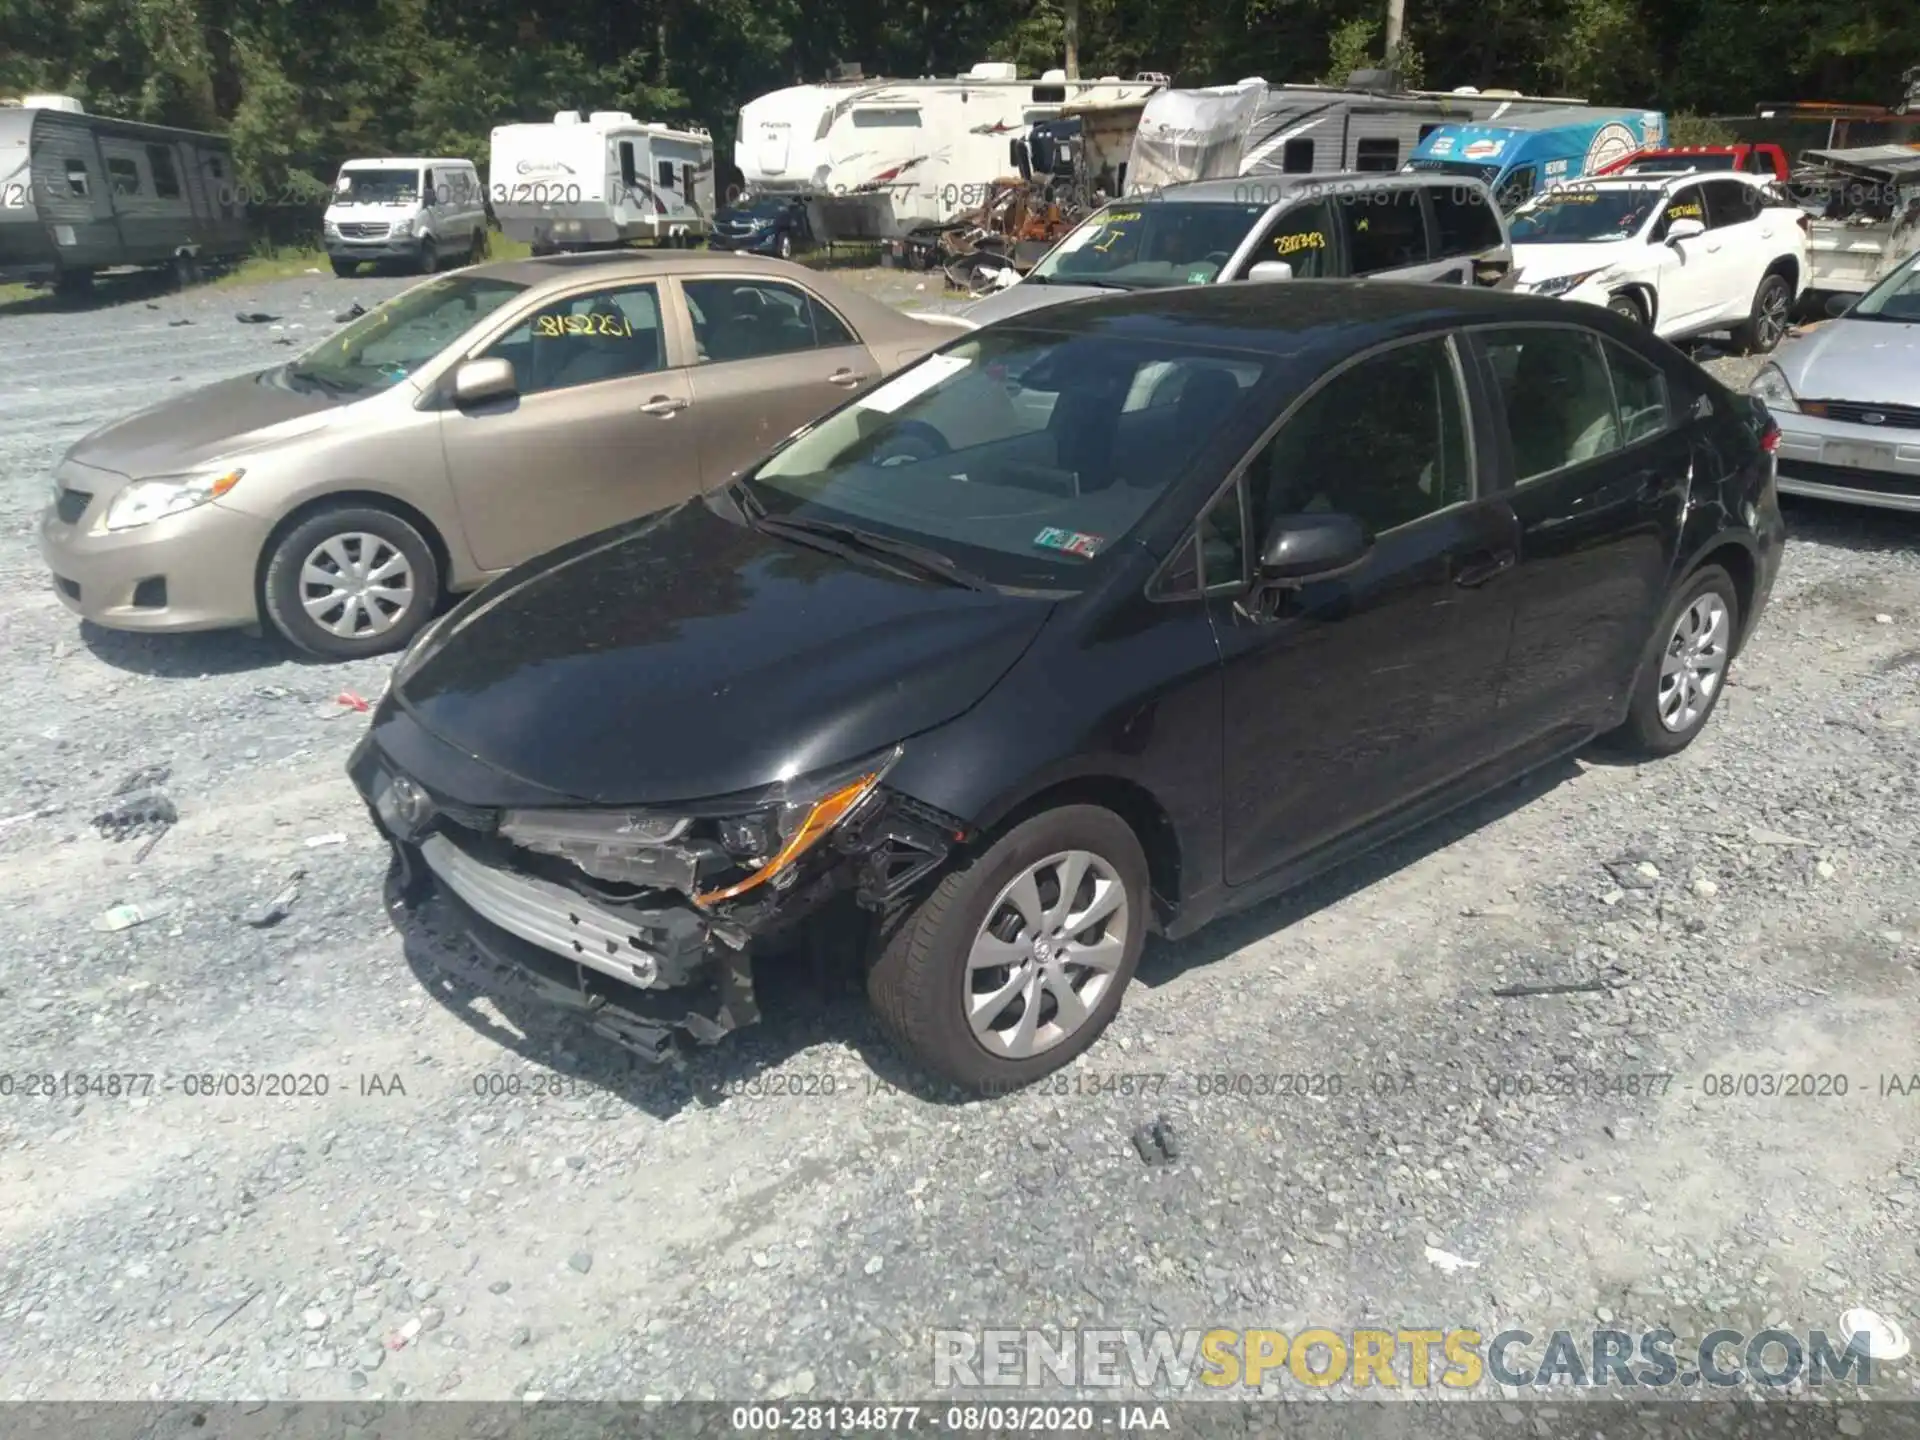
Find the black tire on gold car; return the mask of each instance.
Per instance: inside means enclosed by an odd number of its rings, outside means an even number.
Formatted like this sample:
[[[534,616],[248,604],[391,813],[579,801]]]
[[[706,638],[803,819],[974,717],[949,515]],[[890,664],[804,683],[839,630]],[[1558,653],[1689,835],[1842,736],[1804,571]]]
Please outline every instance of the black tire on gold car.
[[[884,928],[880,951],[868,974],[868,991],[883,1026],[910,1057],[927,1069],[972,1091],[997,1092],[1020,1087],[1064,1066],[1094,1043],[1116,1013],[1137,965],[1150,915],[1149,868],[1136,834],[1121,817],[1101,807],[1076,803],[1041,812],[1008,830]]]
[[[1708,564],[1689,577],[1665,608],[1644,654],[1626,722],[1608,738],[1617,748],[1642,757],[1665,757],[1686,748],[1704,728],[1724,689],[1741,620],[1738,592],[1726,569]]]
[[[289,530],[277,543],[268,562],[262,584],[264,610],[275,627],[294,647],[313,655],[337,659],[359,658],[401,650],[432,616],[440,600],[442,579],[433,548],[413,525],[393,512],[365,505],[345,504],[318,511]]]

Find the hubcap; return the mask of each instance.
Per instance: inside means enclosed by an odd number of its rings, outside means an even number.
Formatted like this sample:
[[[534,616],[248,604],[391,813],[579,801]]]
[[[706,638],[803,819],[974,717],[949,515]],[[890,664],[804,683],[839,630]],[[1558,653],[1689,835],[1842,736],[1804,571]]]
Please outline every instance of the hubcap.
[[[969,953],[963,1002],[969,1027],[980,1044],[997,1057],[1016,1060],[1038,1055],[1066,1040],[1084,1026],[1113,985],[1129,938],[1130,908],[1123,883],[1109,862],[1089,852],[1074,850],[1049,856],[1026,869],[1003,889],[990,908]]]
[[[333,536],[312,549],[301,568],[301,603],[312,621],[326,631],[343,639],[364,639],[388,632],[409,613],[415,598],[414,578],[406,556],[387,540],[368,533],[354,532]]]
[[[1698,596],[1680,616],[1667,643],[1662,661],[1657,709],[1662,725],[1670,732],[1683,733],[1698,725],[1722,681],[1729,658],[1730,617],[1726,606],[1718,594],[1710,592]]]
[[[1775,345],[1784,333],[1787,321],[1788,300],[1784,285],[1768,284],[1763,293],[1758,326],[1758,334],[1764,348],[1770,348]]]

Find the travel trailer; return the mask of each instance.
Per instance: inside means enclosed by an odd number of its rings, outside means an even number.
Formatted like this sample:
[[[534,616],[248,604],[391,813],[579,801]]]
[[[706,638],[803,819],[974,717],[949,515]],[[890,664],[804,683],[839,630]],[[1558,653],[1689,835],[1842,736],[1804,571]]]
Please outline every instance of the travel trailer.
[[[625,245],[640,240],[689,246],[710,232],[715,207],[713,142],[707,129],[697,126],[678,127],[641,121],[622,111],[595,111],[583,118],[578,111],[563,111],[549,123],[512,123],[492,129],[488,197],[505,236],[530,243],[536,253]]]
[[[1127,82],[1115,76],[1069,81],[1062,69],[1023,79],[1013,64],[983,63],[956,77],[909,79],[863,78],[853,66],[828,83],[783,88],[747,103],[740,115],[735,159],[748,190],[760,195],[782,193],[806,196],[813,230],[823,240],[890,240],[945,223],[985,202],[997,182],[1014,173],[1010,142],[1028,137],[1034,123],[1058,116],[1064,108],[1093,101],[1120,103],[1144,99],[1165,85],[1166,76],[1146,72]]]
[[[1446,124],[1486,123],[1533,111],[1584,105],[1584,100],[1465,88],[1450,92],[1402,91],[1390,71],[1356,71],[1345,89],[1304,85],[1271,85],[1256,76],[1228,86],[1162,91],[1147,101],[1134,137],[1126,181],[1129,195],[1195,180],[1269,173],[1397,172],[1425,137]]]
[[[1502,211],[1511,214],[1518,206],[1540,192],[1596,173],[1645,149],[1662,145],[1666,134],[1665,115],[1656,111],[1570,107],[1532,111],[1494,123],[1441,126],[1421,139],[1407,165],[1409,170],[1469,176],[1487,183]]]
[[[0,281],[50,280],[61,293],[85,292],[96,273],[109,268],[171,266],[186,281],[206,262],[237,258],[250,246],[244,195],[235,182],[229,141],[214,135],[87,114],[79,102],[67,96],[34,95],[0,107]]]

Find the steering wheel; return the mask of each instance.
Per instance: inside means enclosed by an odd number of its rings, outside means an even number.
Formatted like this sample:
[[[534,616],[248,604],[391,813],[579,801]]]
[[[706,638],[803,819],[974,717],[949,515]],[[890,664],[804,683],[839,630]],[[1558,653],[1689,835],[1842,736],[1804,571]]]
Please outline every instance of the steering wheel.
[[[882,467],[889,467],[912,463],[951,452],[951,446],[939,431],[926,422],[908,419],[899,422],[891,432],[879,438],[865,458],[867,463]]]

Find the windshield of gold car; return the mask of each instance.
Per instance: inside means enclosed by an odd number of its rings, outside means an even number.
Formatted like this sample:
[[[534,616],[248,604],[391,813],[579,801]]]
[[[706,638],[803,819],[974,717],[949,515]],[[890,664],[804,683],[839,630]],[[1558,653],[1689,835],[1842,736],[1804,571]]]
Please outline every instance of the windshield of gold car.
[[[1141,288],[1212,282],[1266,210],[1266,203],[1212,203],[1153,201],[1117,203],[1095,214],[1061,241],[1026,277],[1027,283],[1078,284]]]
[[[452,274],[416,286],[373,309],[289,363],[280,374],[294,388],[311,387],[343,394],[364,394],[388,388],[431,359],[473,325],[527,287],[504,279]]]
[[[1248,354],[1102,337],[1070,336],[995,327],[926,358],[791,440],[743,482],[749,501],[772,519],[836,524],[937,550],[979,579],[1010,588],[1078,589],[1097,558],[1114,551],[1190,464],[1212,434],[1249,404],[1265,369]]]

